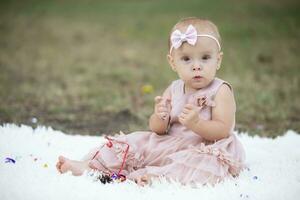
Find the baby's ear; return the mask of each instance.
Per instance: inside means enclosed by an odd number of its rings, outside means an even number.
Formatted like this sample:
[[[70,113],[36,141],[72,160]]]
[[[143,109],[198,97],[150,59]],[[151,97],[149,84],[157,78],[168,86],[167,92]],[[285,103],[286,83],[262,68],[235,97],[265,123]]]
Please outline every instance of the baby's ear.
[[[172,69],[172,70],[176,72],[176,66],[175,66],[173,57],[169,54],[167,54],[167,58],[168,62]]]
[[[223,56],[223,52],[220,52],[218,56],[218,63],[217,68],[218,70],[221,66]]]

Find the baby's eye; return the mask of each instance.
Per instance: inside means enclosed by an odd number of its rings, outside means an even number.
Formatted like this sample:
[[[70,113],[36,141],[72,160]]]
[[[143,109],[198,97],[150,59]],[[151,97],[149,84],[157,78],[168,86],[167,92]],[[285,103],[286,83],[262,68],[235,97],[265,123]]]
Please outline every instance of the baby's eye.
[[[202,58],[203,60],[207,60],[211,58],[211,56],[209,55],[203,55]]]
[[[188,56],[184,56],[180,59],[184,61],[186,62],[191,60],[190,59]]]

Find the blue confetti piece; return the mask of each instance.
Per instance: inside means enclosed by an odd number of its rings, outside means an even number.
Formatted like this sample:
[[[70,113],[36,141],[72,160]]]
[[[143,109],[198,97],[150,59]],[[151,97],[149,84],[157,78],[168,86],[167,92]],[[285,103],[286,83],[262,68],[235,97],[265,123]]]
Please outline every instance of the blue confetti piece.
[[[5,163],[11,163],[15,164],[17,162],[13,159],[8,157],[5,159]]]
[[[256,180],[259,178],[256,176],[254,176],[253,179]]]
[[[117,174],[114,173],[111,177],[113,179],[118,179],[119,178]]]

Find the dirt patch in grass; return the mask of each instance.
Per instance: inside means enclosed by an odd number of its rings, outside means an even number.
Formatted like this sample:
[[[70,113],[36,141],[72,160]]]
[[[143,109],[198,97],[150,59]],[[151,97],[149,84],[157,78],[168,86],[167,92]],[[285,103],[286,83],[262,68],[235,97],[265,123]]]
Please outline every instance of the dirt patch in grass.
[[[53,114],[40,112],[30,116],[24,114],[19,116],[18,118],[7,118],[7,113],[1,116],[1,123],[12,123],[30,125],[28,126],[36,127],[40,125],[46,126],[50,126],[56,130],[60,130],[66,133],[70,134],[93,135],[112,135],[121,131],[125,133],[129,132],[134,131],[133,128],[144,127],[146,129],[145,125],[141,119],[132,113],[127,109],[115,113],[111,112],[95,112],[80,110],[70,110],[63,113],[57,113]]]

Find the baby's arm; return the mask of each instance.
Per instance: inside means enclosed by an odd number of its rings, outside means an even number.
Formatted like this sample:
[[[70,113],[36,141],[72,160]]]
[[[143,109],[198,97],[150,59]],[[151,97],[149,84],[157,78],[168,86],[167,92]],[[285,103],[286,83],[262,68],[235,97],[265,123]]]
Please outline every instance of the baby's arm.
[[[185,125],[196,133],[197,133],[207,140],[213,141],[228,137],[235,119],[235,115],[236,107],[235,101],[233,93],[227,84],[223,84],[220,88],[216,95],[215,99],[216,105],[212,110],[212,120],[207,121],[197,117],[197,120],[189,120],[192,122],[187,121]]]
[[[168,128],[169,123],[170,105],[171,96],[170,85],[164,92],[162,97],[156,97],[155,100],[155,107],[154,112],[151,116],[149,120],[149,124],[150,130],[160,135],[165,134]]]

